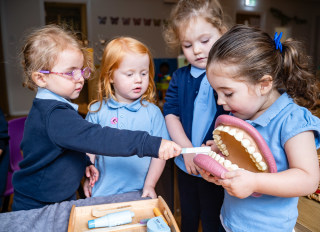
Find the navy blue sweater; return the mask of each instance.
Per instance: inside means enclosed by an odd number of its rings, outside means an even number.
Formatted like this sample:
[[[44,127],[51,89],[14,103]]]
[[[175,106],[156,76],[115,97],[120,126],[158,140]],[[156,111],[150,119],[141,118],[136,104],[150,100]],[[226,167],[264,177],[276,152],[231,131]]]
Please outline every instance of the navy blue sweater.
[[[202,80],[205,75],[205,73],[197,78],[192,77],[190,71],[191,65],[183,67],[174,72],[167,91],[165,99],[165,103],[163,107],[163,111],[164,115],[172,114],[180,117],[180,120],[186,134],[191,142],[192,128],[193,115],[194,107],[194,102],[198,93],[200,86]],[[222,114],[226,114],[227,112],[223,110],[223,107],[217,105],[217,110],[216,114],[208,131],[202,143],[204,143],[208,140],[212,140],[212,133],[214,129],[215,121],[218,116]],[[214,90],[214,95],[217,103],[217,96]]]
[[[122,130],[106,127],[102,128],[100,125],[90,123],[83,119],[69,104],[54,100],[45,100],[36,98],[26,121],[23,139],[21,145],[24,158],[19,164],[21,169],[14,174],[13,181],[14,187],[20,196],[26,196],[26,200],[30,198],[37,201],[50,203],[63,201],[70,198],[76,191],[84,174],[87,160],[85,152],[96,154],[111,156],[128,156],[137,155],[141,157],[145,156],[158,157],[158,152],[161,141],[160,137],[150,136],[147,132],[137,131]]]

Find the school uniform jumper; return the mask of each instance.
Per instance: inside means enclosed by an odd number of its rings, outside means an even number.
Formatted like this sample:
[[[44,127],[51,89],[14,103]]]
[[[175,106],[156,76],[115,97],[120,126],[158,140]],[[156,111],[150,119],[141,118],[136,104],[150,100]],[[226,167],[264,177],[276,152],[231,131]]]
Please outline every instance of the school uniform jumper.
[[[136,155],[139,157],[148,156],[157,158],[161,141],[161,137],[150,136],[147,132],[135,132],[127,130],[120,130],[91,123],[85,120],[78,114],[76,105],[53,93],[48,90],[39,88],[38,92],[31,109],[25,124],[24,134],[21,146],[23,152],[24,158],[19,165],[21,169],[14,174],[13,179],[13,183],[15,191],[13,206],[13,210],[40,208],[46,205],[71,199],[75,199],[75,193],[78,188],[88,162],[88,157],[85,152],[111,156],[122,156],[124,157]]]
[[[104,127],[105,126],[122,129],[145,131],[149,133],[150,135],[159,136],[165,139],[170,139],[162,113],[158,107],[150,102],[144,101],[142,103],[140,98],[130,104],[120,103],[111,98],[106,101],[103,101],[101,108],[98,112],[88,112],[86,119],[90,122],[97,123]],[[137,156],[125,157],[111,157],[96,155],[95,164],[100,173],[99,179],[93,188],[92,193],[92,197],[105,196],[133,191],[143,190],[145,180],[148,172],[151,159],[150,157],[145,157],[141,158]],[[91,106],[91,111],[97,110],[100,105],[100,101]]]
[[[165,99],[165,103],[163,109],[164,115],[172,114],[179,117],[186,134],[194,146],[199,146],[208,140],[212,140],[212,134],[217,116],[227,113],[223,109],[223,107],[216,104],[217,96],[207,80],[205,70],[188,65],[179,69],[174,72],[167,91]],[[198,230],[199,219],[201,219],[203,231],[208,232],[218,231],[220,224],[219,216],[223,198],[223,188],[219,186],[210,183],[201,178],[200,175],[196,176],[187,173],[182,154],[175,158],[175,164],[179,167],[178,172],[178,178],[179,186],[182,224],[181,229],[185,232],[193,232]]]

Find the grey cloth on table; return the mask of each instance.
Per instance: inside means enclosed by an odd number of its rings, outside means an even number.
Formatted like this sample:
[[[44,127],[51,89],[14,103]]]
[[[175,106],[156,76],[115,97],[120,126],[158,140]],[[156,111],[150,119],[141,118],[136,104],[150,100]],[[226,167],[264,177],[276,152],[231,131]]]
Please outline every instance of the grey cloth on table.
[[[150,199],[151,198],[141,198],[141,191],[132,192],[108,196],[109,197],[98,197],[82,199],[74,201],[67,201],[46,206],[42,208],[38,209],[15,211],[16,212],[0,213],[0,232],[38,232],[42,231],[51,232],[63,232],[68,230],[68,225],[70,213],[72,205],[81,206],[85,206],[92,205],[113,203],[130,201]]]

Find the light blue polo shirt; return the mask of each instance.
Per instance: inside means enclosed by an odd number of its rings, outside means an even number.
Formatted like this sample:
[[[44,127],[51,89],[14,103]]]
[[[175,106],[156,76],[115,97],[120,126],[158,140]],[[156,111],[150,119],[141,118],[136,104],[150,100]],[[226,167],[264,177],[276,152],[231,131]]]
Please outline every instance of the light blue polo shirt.
[[[226,229],[235,232],[255,232],[259,231],[286,232],[292,232],[297,220],[298,212],[297,207],[298,201],[298,197],[288,198],[277,197],[268,195],[263,195],[260,197],[251,197],[241,199],[231,196],[225,190],[225,196],[223,205],[221,211],[221,216]],[[305,108],[301,107],[294,103],[292,99],[284,92],[260,117],[252,121],[248,120],[246,121],[256,128],[266,141],[275,159],[278,171],[279,172],[289,169],[289,164],[284,149],[284,145],[288,140],[296,135],[305,131],[314,131],[316,147],[319,148],[320,144],[320,119],[312,114]]]
[[[213,94],[213,90],[208,80],[206,74],[202,80],[200,86],[198,94],[194,102],[194,108],[192,126],[192,143],[194,147],[198,147],[202,145],[202,141],[203,141],[214,118],[217,110],[216,108],[215,99]],[[207,70],[197,68],[193,66],[191,68],[191,75],[197,78]]]
[[[122,129],[146,131],[151,135],[161,137],[165,139],[170,139],[162,113],[159,108],[155,105],[144,100],[142,106],[139,99],[130,104],[120,103],[111,98],[107,102],[103,101],[102,107],[98,112],[94,113],[89,112],[85,118],[90,122],[99,124],[103,127],[106,126],[114,128]],[[139,158],[138,156],[124,157],[112,157],[96,155],[95,165],[100,172],[100,177],[93,188],[92,197],[105,196],[139,190],[143,189],[145,179],[147,175],[151,159],[150,157]],[[100,104],[99,101],[91,106],[91,110],[93,111],[98,109]]]
[[[212,87],[208,81],[206,74],[202,79],[197,96],[194,102],[194,106],[192,126],[191,142],[194,147],[198,147],[202,145],[202,141],[203,141],[209,129],[216,114],[217,108],[216,110],[216,105]],[[204,69],[200,69],[194,66],[191,66],[190,73],[192,77],[197,78],[207,71]],[[174,159],[176,164],[182,171],[187,172],[182,154]],[[193,175],[196,176],[201,177],[201,175]]]

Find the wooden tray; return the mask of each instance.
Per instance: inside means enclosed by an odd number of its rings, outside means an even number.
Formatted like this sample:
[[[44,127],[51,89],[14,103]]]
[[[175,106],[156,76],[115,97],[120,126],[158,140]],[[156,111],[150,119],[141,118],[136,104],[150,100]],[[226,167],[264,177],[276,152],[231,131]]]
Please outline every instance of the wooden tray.
[[[131,223],[126,225],[139,223],[140,220],[155,217],[153,210],[156,206],[159,209],[167,221],[172,232],[180,232],[179,228],[168,206],[164,200],[160,195],[157,199],[142,200],[117,203],[88,206],[77,207],[73,204],[69,218],[68,231],[69,232],[92,231],[103,232],[104,228],[88,229],[88,221],[96,218],[92,214],[92,209],[99,210],[105,210],[128,206],[130,205],[133,208],[131,209],[135,214]],[[120,230],[113,230],[116,231],[147,232],[147,227],[141,227],[137,228],[133,228]],[[107,227],[108,229],[111,227]]]

